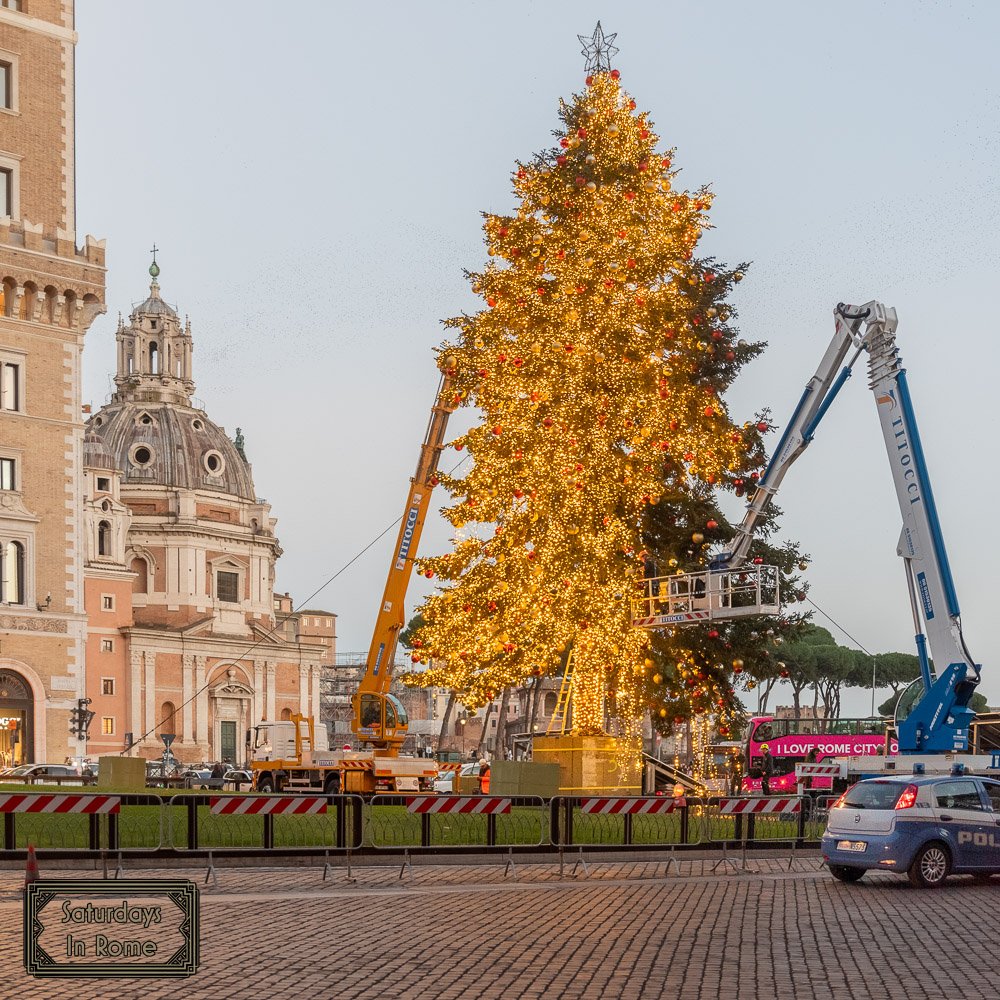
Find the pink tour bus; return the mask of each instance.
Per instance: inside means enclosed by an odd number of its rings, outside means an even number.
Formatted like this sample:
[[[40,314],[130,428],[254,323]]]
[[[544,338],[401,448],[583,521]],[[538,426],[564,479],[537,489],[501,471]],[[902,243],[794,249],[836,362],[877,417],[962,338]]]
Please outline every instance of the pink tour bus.
[[[745,774],[742,784],[743,792],[759,792],[761,785],[759,774],[762,745],[767,744],[773,760],[773,774],[770,781],[770,794],[788,794],[796,791],[795,764],[806,761],[810,751],[815,751],[815,762],[822,763],[825,758],[882,754],[886,753],[886,729],[891,720],[867,718],[816,719],[812,718],[779,719],[769,716],[751,717],[744,746]],[[813,777],[808,785],[812,789],[829,789],[833,785],[830,777]],[[895,738],[889,742],[888,752],[893,755],[898,750]]]

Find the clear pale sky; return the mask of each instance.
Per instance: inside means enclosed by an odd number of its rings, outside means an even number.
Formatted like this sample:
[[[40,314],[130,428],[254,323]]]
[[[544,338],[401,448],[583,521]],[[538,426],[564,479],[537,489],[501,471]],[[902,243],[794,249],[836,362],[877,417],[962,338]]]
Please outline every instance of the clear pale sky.
[[[437,381],[432,349],[443,337],[439,320],[476,306],[461,273],[484,262],[480,212],[512,209],[509,175],[515,161],[551,145],[559,98],[584,88],[578,34],[590,34],[598,18],[617,39],[623,84],[653,119],[688,188],[711,182],[717,196],[703,250],[731,263],[754,262],[735,299],[744,337],[769,341],[767,354],[744,370],[728,397],[736,417],[768,405],[783,425],[832,336],[834,304],[880,299],[900,312],[899,335],[963,612],[966,643],[984,667],[983,693],[1000,703],[991,546],[999,481],[996,458],[998,206],[1000,87],[995,68],[1000,4],[851,0],[830,4],[717,0],[712,4],[528,0],[358,4],[319,2],[77,0],[78,231],[108,239],[108,313],[92,326],[85,353],[85,398],[98,407],[111,391],[116,315],[146,297],[151,244],[160,247],[162,295],[192,319],[198,399],[231,436],[242,427],[258,493],[272,504],[283,549],[276,586],[302,604],[337,612],[340,651],[366,650],[387,571],[395,530],[315,597],[313,593],[401,513]],[[783,529],[812,555],[811,597],[870,651],[912,650],[912,623],[896,544],[900,520],[875,410],[860,370],[782,487]],[[439,519],[424,533],[423,552],[446,550],[448,529]],[[844,710],[868,713],[869,694],[849,695]],[[414,583],[408,614],[423,591]]]

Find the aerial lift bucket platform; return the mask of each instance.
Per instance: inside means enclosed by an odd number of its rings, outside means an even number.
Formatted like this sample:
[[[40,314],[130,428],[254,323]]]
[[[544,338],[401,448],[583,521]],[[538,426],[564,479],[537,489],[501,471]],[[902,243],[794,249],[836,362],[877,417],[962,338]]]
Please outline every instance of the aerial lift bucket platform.
[[[735,569],[708,570],[643,580],[640,595],[632,600],[632,624],[636,627],[650,629],[691,625],[712,621],[725,621],[756,615],[775,615],[780,612],[779,569],[774,565],[748,564]]]

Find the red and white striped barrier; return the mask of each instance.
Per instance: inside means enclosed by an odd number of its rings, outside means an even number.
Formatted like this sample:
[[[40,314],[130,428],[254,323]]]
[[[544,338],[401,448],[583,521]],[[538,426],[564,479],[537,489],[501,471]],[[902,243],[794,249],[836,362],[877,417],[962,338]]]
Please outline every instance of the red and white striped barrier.
[[[279,814],[288,815],[325,814],[327,810],[327,800],[319,797],[248,797],[229,796],[231,797],[212,797],[210,801],[210,812],[215,815],[264,815]]]
[[[99,795],[39,794],[0,794],[0,813],[46,813],[69,814],[103,814],[120,812],[120,798],[116,796]]]
[[[783,798],[729,798],[719,799],[719,815],[754,814],[783,813],[799,813],[801,805],[801,799],[793,797]]]
[[[686,805],[686,800],[682,798],[657,797],[653,798],[588,798],[581,801],[580,808],[582,813],[606,815],[640,815],[669,813]]]
[[[510,812],[512,804],[510,798],[484,796],[470,797],[438,796],[411,797],[406,804],[408,812],[418,814],[455,814],[486,815],[505,814]]]
[[[796,777],[829,776],[839,776],[841,769],[839,764],[827,764],[809,763],[807,764],[795,764],[795,771]]]

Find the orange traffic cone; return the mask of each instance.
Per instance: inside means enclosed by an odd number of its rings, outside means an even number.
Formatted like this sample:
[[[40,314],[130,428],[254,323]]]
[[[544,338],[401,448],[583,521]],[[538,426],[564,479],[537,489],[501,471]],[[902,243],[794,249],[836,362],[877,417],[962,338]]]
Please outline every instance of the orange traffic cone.
[[[24,885],[25,891],[30,884],[39,880],[40,877],[36,853],[34,845],[29,844],[27,850],[27,854]]]

